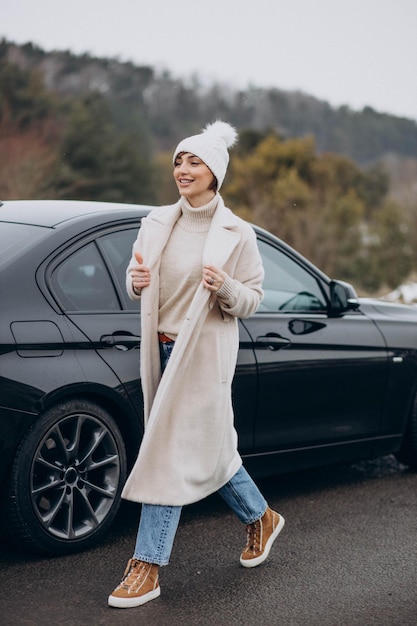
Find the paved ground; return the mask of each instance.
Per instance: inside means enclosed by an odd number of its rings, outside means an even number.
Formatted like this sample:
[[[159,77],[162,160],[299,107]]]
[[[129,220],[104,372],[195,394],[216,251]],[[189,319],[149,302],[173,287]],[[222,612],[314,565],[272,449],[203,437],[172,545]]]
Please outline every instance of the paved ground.
[[[286,517],[288,523],[264,566],[249,570],[239,567],[238,557],[245,540],[243,529],[217,495],[184,511],[170,566],[163,569],[161,577],[161,597],[140,608],[125,610],[109,609],[106,604],[107,595],[118,582],[133,546],[136,530],[137,506],[127,505],[105,544],[88,552],[63,558],[43,559],[18,554],[7,546],[0,544],[0,623],[5,626],[119,626],[144,624],[148,626],[264,626],[415,626],[417,622],[417,475],[396,464],[391,456],[377,461],[353,466],[333,468],[266,480],[259,483],[270,503]]]

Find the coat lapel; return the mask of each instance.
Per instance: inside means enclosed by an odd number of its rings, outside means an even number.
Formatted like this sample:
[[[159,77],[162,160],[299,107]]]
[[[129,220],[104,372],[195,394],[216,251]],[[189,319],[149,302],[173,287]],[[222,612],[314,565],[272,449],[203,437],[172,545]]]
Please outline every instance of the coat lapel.
[[[203,253],[203,264],[215,266],[222,269],[240,240],[240,235],[236,227],[236,219],[232,212],[224,206],[223,199],[219,196],[219,203],[216,211],[214,215],[206,241]]]
[[[177,339],[175,349],[166,369],[164,378],[168,386],[178,372],[176,364],[179,360],[183,365],[192,352],[190,342],[197,341],[202,327],[209,310],[212,293],[206,290],[201,283],[197,289],[187,312],[185,320]],[[221,196],[219,196],[219,203],[213,218],[203,251],[203,264],[210,264],[222,269],[240,240],[241,236],[236,227],[237,220],[231,211],[225,207]],[[164,385],[160,386],[165,389]]]
[[[203,263],[222,268],[225,264],[240,240],[240,234],[236,228],[237,220],[231,211],[225,207],[220,195],[219,202],[210,227],[203,252]],[[159,212],[156,218],[151,214],[146,219],[146,237],[142,240],[143,250],[143,256],[148,266],[151,270],[158,264],[163,250],[175,224],[181,214],[180,201],[174,205],[166,207],[167,211]]]
[[[159,270],[161,255],[180,213],[179,202],[175,206],[163,207],[155,214],[151,214],[145,219],[139,235],[140,239],[139,247],[145,263],[150,270],[152,277],[151,286],[143,292],[141,302],[142,333],[141,348],[141,376],[144,401],[144,413],[145,425],[148,420],[150,411],[160,380],[160,368],[159,349],[157,337],[159,297]]]
[[[160,257],[175,224],[181,213],[179,202],[175,205],[166,207],[167,210],[158,215],[157,218],[151,214],[146,219],[146,227],[144,231],[146,234],[142,242],[143,248],[143,257],[147,266],[152,270],[156,265],[159,266]]]

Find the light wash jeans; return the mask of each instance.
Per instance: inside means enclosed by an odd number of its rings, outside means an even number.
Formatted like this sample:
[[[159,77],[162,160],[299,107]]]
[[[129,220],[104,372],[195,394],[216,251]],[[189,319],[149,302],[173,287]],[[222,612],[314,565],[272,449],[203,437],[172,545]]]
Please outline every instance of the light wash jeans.
[[[168,565],[172,548],[180,518],[182,507],[178,506],[153,505],[144,503],[142,507],[141,515],[134,554],[134,558],[143,561],[160,565]],[[220,495],[236,514],[240,521],[248,525],[261,518],[267,509],[267,503],[258,488],[242,465],[234,476],[222,487],[217,491]],[[162,369],[165,369],[174,344],[173,343],[160,344],[161,363]]]

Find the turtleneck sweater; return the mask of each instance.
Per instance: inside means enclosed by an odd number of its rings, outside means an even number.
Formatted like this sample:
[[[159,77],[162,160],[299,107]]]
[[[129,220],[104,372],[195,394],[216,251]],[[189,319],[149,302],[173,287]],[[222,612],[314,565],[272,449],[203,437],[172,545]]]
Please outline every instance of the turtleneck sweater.
[[[190,205],[186,198],[181,197],[181,214],[161,255],[160,273],[159,314],[158,332],[162,333],[175,340],[193,297],[202,279],[203,261],[203,250],[209,228],[218,203],[218,193],[208,204],[195,208]]]

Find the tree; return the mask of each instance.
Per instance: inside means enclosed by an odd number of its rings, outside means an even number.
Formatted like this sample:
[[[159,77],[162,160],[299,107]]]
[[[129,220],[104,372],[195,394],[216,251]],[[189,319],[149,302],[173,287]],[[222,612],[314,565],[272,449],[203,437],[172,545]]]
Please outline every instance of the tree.
[[[0,124],[14,123],[21,129],[27,128],[35,121],[45,120],[55,114],[55,98],[45,89],[41,75],[36,72],[22,69],[0,58]]]
[[[363,170],[348,158],[331,154],[318,155],[312,138],[283,140],[272,132],[252,149],[234,156],[224,190],[225,199],[240,215],[268,229],[292,245],[329,275],[352,281],[364,290],[376,290],[382,285],[392,286],[405,277],[411,269],[411,249],[406,221],[395,202],[386,202],[387,182],[381,169]]]
[[[160,152],[156,157],[156,171],[158,183],[156,187],[156,202],[161,205],[170,204],[176,202],[178,199],[178,191],[173,176],[173,153],[168,151],[166,152]]]
[[[45,89],[39,74],[25,70],[0,58],[0,195],[1,199],[55,197],[54,172],[58,157],[58,144],[60,140],[60,124],[55,100]]]
[[[99,94],[93,94],[81,100],[75,100],[72,105],[67,128],[62,143],[62,157],[59,175],[59,196],[74,199],[82,199],[108,201],[150,203],[153,199],[153,172],[149,155],[141,152],[140,138],[138,136],[123,134],[117,131],[105,101]]]
[[[409,235],[409,229],[402,212],[393,201],[386,200],[375,214],[371,224],[373,228],[369,228],[369,224],[364,225],[363,239],[365,243],[356,255],[353,276],[360,276],[360,285],[366,290],[372,292],[378,290],[382,287],[392,289],[398,286],[412,271],[414,257],[412,241]]]
[[[32,124],[29,128],[22,130],[15,124],[0,124],[0,199],[19,199],[56,198],[54,174],[58,158],[58,152],[57,145],[49,139],[51,134],[56,134],[51,131],[51,123],[46,122],[39,124]]]

